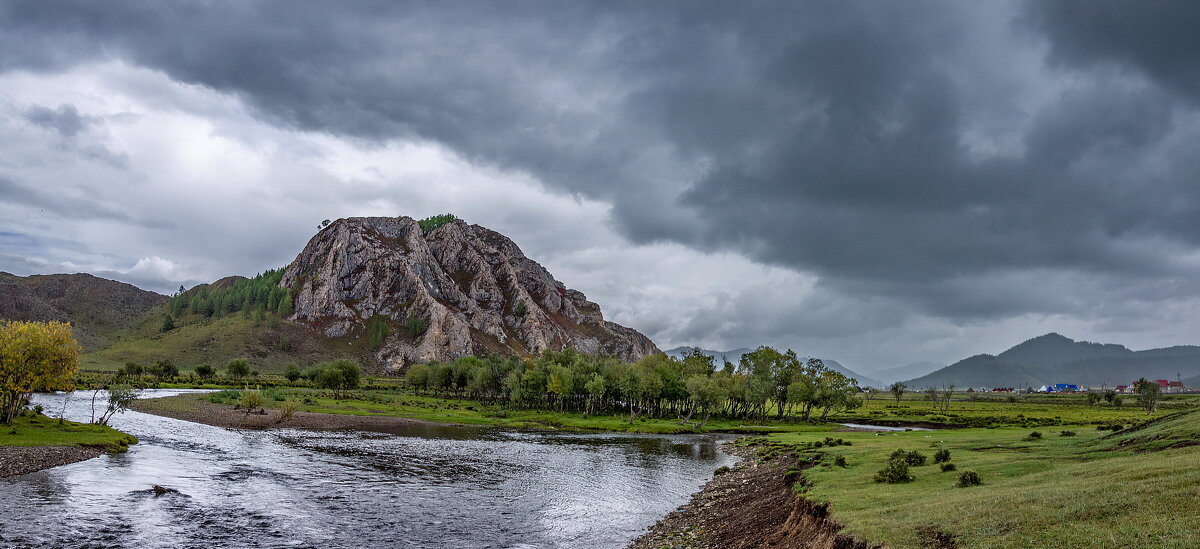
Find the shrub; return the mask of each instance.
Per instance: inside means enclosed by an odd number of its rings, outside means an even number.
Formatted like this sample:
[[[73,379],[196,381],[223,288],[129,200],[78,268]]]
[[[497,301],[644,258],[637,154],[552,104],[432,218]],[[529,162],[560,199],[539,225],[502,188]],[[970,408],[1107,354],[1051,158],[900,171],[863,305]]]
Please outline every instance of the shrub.
[[[846,468],[848,465],[846,457],[842,455],[835,456],[833,464],[839,467]]]
[[[895,460],[904,461],[906,464],[914,466],[922,466],[926,464],[927,456],[919,451],[913,450],[914,451],[904,452],[902,456],[897,457],[897,452],[893,452],[891,460]]]
[[[1043,436],[1041,432],[1037,431],[1032,431],[1026,438],[1026,440],[1038,440],[1042,438]]]
[[[964,487],[977,486],[982,484],[981,479],[977,472],[973,471],[965,471],[959,475],[957,486],[960,487]]]
[[[297,364],[293,363],[288,363],[284,373],[284,377],[289,380],[287,381],[293,382],[297,381],[301,376],[301,372]]]
[[[257,390],[248,390],[243,392],[242,396],[239,403],[244,409],[247,415],[253,411],[253,410],[262,408],[265,403],[265,400],[261,392]]]
[[[1078,434],[1074,431],[1070,430],[1064,430],[1060,432],[1061,436],[1068,437],[1073,437],[1077,435]]]
[[[298,404],[294,401],[284,401],[276,413],[275,422],[277,424],[290,419],[299,408]]]
[[[906,459],[908,452],[904,450],[900,449],[895,449],[889,456],[888,461],[903,461]]]
[[[908,465],[905,461],[899,460],[890,460],[885,467],[876,473],[874,477],[874,482],[887,483],[905,483],[910,482],[915,478],[910,474]]]
[[[226,370],[229,376],[235,379],[240,379],[246,376],[250,373],[250,367],[248,361],[245,359],[235,359],[228,362],[226,366]]]
[[[714,471],[714,476],[719,476],[724,474],[730,472],[731,469],[727,466],[721,466]]]
[[[940,449],[935,452],[934,457],[934,463],[943,463],[951,461],[951,455],[949,449]]]
[[[408,334],[412,338],[416,338],[424,334],[428,328],[428,321],[418,316],[414,313],[410,313],[406,319],[405,328]]]
[[[947,472],[956,470],[956,465],[951,462],[943,462],[940,467],[942,472]]]
[[[214,374],[214,370],[211,366],[205,365],[200,365],[195,367],[195,373],[198,377],[206,379],[212,377]]]

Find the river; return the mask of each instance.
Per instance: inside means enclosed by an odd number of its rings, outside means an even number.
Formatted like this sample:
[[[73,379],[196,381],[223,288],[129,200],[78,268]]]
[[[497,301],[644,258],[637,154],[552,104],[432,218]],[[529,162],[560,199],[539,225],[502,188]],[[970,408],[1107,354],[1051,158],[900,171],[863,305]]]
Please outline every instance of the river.
[[[735,461],[719,450],[716,437],[697,435],[568,434],[446,426],[415,426],[383,432],[279,430],[265,431],[231,430],[130,411],[113,418],[111,425],[140,439],[128,452],[0,480],[0,547],[282,547],[613,548],[625,546],[659,518],[686,502],[717,468]],[[90,400],[81,394],[67,400],[66,419],[88,421]],[[66,395],[37,395],[34,400],[56,417]],[[179,491],[156,497],[150,489],[156,483]],[[168,396],[181,391],[152,389],[143,396]]]

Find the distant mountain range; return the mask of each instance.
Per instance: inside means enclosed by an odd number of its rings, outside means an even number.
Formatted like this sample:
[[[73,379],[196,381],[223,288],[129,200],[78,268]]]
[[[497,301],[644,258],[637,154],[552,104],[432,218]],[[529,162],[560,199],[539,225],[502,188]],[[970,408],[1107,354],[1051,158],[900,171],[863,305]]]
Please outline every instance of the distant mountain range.
[[[694,350],[698,350],[703,354],[713,358],[717,365],[721,366],[727,361],[736,365],[744,354],[754,350],[749,348],[740,348],[728,351],[717,351],[687,346],[682,346],[665,351],[667,355],[679,358]],[[882,383],[877,379],[857,373],[843,366],[835,360],[822,358],[824,365],[832,370],[857,380],[860,386],[871,387],[883,387]],[[800,357],[805,360],[811,357]]]
[[[890,384],[894,382],[911,379],[923,376],[946,367],[947,365],[943,363],[931,362],[917,362],[905,365],[871,372],[870,375],[884,384]]]
[[[997,355],[982,354],[967,358],[941,369],[905,382],[913,389],[950,384],[960,387],[1039,387],[1046,384],[1067,383],[1095,386],[1126,385],[1139,378],[1176,380],[1180,376],[1190,379],[1190,385],[1200,384],[1200,346],[1177,346],[1159,349],[1133,351],[1122,345],[1076,341],[1056,333],[1051,333],[1028,340]]]

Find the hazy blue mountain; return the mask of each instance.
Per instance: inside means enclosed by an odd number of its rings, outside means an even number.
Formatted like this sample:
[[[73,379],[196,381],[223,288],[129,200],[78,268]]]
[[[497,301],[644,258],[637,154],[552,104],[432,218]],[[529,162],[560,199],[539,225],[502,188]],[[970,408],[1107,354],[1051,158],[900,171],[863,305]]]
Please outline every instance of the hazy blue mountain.
[[[1189,383],[1200,386],[1200,346],[1184,346],[1134,351],[1122,345],[1075,341],[1055,333],[1051,333],[1028,340],[997,355],[976,355],[931,373],[906,381],[910,387],[917,388],[950,384],[960,387],[1039,387],[1046,384],[1065,383],[1095,386],[1109,386],[1126,385],[1139,378],[1158,379],[1197,378]]]
[[[687,346],[683,346],[664,351],[667,355],[680,358],[695,349],[708,356],[713,358],[717,365],[721,366],[726,360],[736,365],[740,360],[742,355],[753,350],[749,348],[740,348],[727,351],[719,351]],[[823,363],[832,370],[857,380],[861,386],[882,387],[881,381],[871,377],[860,374],[849,369],[832,359],[822,359]],[[811,357],[800,357],[805,360]]]
[[[934,362],[917,362],[909,364],[871,372],[870,375],[884,384],[890,384],[896,381],[911,379],[926,375],[943,368],[947,366],[946,364]]]
[[[743,354],[751,352],[754,349],[746,348],[740,348],[727,351],[719,351],[704,349],[698,347],[683,346],[664,351],[665,354],[677,358],[681,358],[685,355],[694,350],[699,350],[701,353],[714,359],[715,363],[720,367],[727,361],[736,365],[740,360]]]

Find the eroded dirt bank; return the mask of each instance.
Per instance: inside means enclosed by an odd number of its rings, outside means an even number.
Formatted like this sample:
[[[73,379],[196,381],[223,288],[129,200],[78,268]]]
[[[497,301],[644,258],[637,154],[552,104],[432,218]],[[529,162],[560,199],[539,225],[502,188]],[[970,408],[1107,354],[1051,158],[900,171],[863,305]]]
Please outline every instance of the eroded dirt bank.
[[[647,533],[630,545],[628,549],[749,549],[753,548],[806,549],[865,549],[878,547],[853,537],[839,534],[842,526],[829,517],[826,507],[796,495],[791,486],[799,479],[797,458],[789,454],[781,455],[765,463],[759,463],[754,449],[728,444],[725,450],[742,458],[740,464],[727,472],[716,476],[691,498],[689,503],[661,520]]]

